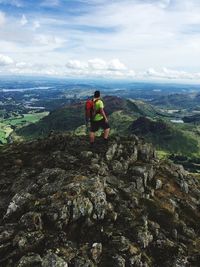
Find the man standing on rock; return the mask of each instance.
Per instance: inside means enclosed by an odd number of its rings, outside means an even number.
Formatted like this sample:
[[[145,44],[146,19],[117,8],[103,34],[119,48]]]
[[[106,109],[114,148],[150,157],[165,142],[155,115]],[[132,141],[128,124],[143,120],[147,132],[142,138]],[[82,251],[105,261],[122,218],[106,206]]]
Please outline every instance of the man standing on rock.
[[[110,126],[109,126],[107,117],[104,110],[104,104],[100,97],[100,91],[95,91],[94,94],[94,98],[91,100],[87,100],[86,105],[86,110],[85,114],[86,120],[86,124],[88,125],[89,120],[91,124],[89,136],[90,136],[90,144],[92,145],[94,144],[95,136],[95,132],[99,130],[101,127],[104,131],[104,135],[103,135],[105,143],[106,141],[107,143],[110,130]]]

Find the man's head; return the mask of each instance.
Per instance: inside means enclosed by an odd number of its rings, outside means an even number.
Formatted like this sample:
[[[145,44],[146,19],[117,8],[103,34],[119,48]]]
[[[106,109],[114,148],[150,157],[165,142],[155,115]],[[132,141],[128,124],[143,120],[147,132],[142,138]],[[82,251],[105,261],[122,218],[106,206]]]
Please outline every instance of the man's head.
[[[94,94],[94,98],[99,98],[100,96],[100,91],[95,91]]]

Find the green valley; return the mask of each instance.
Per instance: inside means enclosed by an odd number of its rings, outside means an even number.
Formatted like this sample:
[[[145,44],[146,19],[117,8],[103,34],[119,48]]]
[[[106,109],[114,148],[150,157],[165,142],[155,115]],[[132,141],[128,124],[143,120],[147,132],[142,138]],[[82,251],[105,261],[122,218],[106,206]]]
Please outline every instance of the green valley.
[[[0,119],[0,144],[6,144],[8,141],[9,136],[15,131],[20,128],[28,125],[32,123],[35,123],[49,114],[49,112],[41,112],[39,113],[31,113],[14,116],[12,116],[6,119]]]
[[[155,146],[160,158],[170,157],[173,161],[193,167],[197,170],[200,156],[200,126],[199,119],[200,101],[199,86],[190,85],[156,84],[119,82],[113,83],[107,82],[99,84],[98,80],[87,84],[84,82],[80,83],[69,81],[50,80],[44,84],[44,80],[34,81],[22,81],[18,83],[7,83],[2,82],[2,88],[8,89],[1,89],[0,100],[0,143],[4,144],[16,141],[31,140],[48,136],[51,132],[70,132],[76,135],[87,135],[85,124],[84,111],[84,107],[86,99],[93,94],[94,90],[100,90],[105,104],[105,110],[108,115],[111,128],[111,135],[118,135],[123,136],[133,134],[137,135]]]

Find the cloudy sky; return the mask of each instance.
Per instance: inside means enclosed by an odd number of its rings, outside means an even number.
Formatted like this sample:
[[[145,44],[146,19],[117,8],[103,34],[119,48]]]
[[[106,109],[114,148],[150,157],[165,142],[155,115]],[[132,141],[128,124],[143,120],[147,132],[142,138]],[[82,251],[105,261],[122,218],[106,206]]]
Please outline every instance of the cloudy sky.
[[[0,74],[24,74],[62,76],[68,77],[73,76],[124,78],[139,80],[144,79],[159,79],[200,81],[200,0],[0,0]]]

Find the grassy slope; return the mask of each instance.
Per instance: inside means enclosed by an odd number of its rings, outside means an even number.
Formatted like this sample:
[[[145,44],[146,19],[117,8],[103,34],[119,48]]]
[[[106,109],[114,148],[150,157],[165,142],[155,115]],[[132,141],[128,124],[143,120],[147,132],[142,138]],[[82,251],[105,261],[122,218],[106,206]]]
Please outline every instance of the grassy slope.
[[[106,110],[109,115],[109,120],[111,127],[111,133],[113,134],[117,133],[122,135],[131,133],[140,134],[140,132],[132,132],[129,128],[133,121],[137,119],[140,116],[144,116],[155,119],[162,118],[166,120],[163,122],[168,124],[167,130],[160,132],[149,132],[145,135],[141,135],[148,141],[153,143],[157,148],[161,156],[166,155],[166,153],[178,153],[186,155],[200,155],[200,143],[198,134],[196,134],[194,126],[183,124],[173,124],[169,122],[169,118],[160,112],[160,110],[148,104],[141,101],[129,100],[126,101],[119,98],[111,97],[107,97],[105,100],[105,104]],[[16,132],[25,139],[34,138],[48,134],[51,130],[58,131],[73,131],[79,135],[85,134],[86,130],[84,126],[84,104],[80,103],[72,106],[56,110],[52,112],[46,117],[40,120],[39,122],[20,129]]]
[[[16,117],[12,117],[8,119],[0,120],[0,142],[4,144],[7,143],[7,139],[9,135],[13,132],[13,127],[19,128],[29,124],[38,122],[40,119],[48,115],[48,112],[42,112],[40,113],[36,113],[24,114],[21,116]]]
[[[153,118],[160,117],[167,117],[168,115],[163,112],[159,109],[145,102],[137,100],[129,99],[127,102],[128,109],[133,113],[141,116],[145,116]]]
[[[187,94],[182,93],[180,94],[175,94],[159,97],[151,101],[151,104],[154,105],[167,108],[176,109],[182,109],[195,108],[199,106],[200,102],[200,94],[193,93]]]
[[[17,135],[22,136],[26,139],[33,138],[37,138],[37,137],[46,135],[51,131],[67,131],[74,130],[78,127],[84,124],[84,110],[83,106],[77,105],[76,105],[72,107],[66,107],[52,112],[47,116],[40,120],[38,123],[34,124],[30,124],[29,126],[22,128],[17,131]]]
[[[11,134],[13,130],[12,130],[10,126],[6,126],[8,125],[1,122],[0,123],[0,143],[4,144],[7,143],[6,137],[7,138],[10,134],[10,132]]]
[[[80,126],[84,125],[84,102],[81,103],[65,107],[56,110],[52,112],[46,117],[38,122],[37,124],[28,126],[18,130],[17,133],[20,136],[24,137],[25,139],[34,138],[47,135],[51,131],[75,131],[79,134],[85,131],[83,127]],[[111,96],[104,97],[104,100],[106,113],[109,115],[112,128],[114,132],[122,133],[127,132],[127,129],[133,119],[134,119],[141,115],[141,113],[147,116],[153,116],[157,114],[157,113],[152,106],[140,101],[125,100],[120,98]],[[76,131],[77,127],[79,129]]]
[[[139,119],[132,124],[134,126],[130,130],[134,133],[145,138],[148,142],[152,142],[156,147],[159,151],[159,153],[162,157],[166,153],[172,153],[186,155],[188,156],[195,155],[195,156],[200,155],[200,144],[199,137],[195,133],[195,129],[191,125],[179,124],[173,124],[168,121],[153,121],[148,119],[144,120]]]
[[[21,116],[10,118],[5,120],[5,123],[12,126],[25,126],[25,124],[30,123],[34,123],[38,121],[42,118],[48,115],[48,112],[43,112],[39,113],[36,113],[24,114]]]
[[[123,111],[117,111],[112,113],[109,119],[109,122],[111,126],[111,133],[124,134],[130,133],[128,129],[131,124],[136,117],[133,116],[135,115],[128,115]]]

